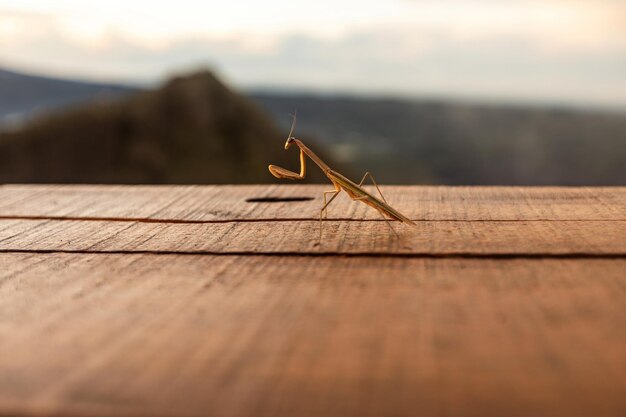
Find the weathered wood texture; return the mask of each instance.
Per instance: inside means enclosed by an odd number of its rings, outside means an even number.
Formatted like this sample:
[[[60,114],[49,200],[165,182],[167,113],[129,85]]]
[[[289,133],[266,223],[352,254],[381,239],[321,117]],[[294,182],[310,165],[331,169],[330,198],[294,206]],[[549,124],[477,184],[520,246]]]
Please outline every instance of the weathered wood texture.
[[[624,416],[626,407],[626,189],[385,187],[389,201],[419,223],[415,229],[396,226],[402,237],[396,240],[383,222],[356,203],[343,200],[332,207],[322,247],[316,247],[320,187],[208,187],[0,186],[0,415],[275,416],[488,416]],[[245,203],[246,198],[315,196],[314,202]]]
[[[0,218],[15,216],[74,217],[110,219],[151,219],[197,221],[286,219],[310,220],[318,218],[322,202],[322,192],[333,188],[327,185],[237,186],[80,186],[0,185]],[[441,187],[384,186],[383,191],[391,204],[410,218],[416,220],[480,220],[595,220],[626,220],[626,187]],[[369,207],[340,196],[329,208],[329,219],[380,219],[379,215]],[[292,201],[288,203],[254,203],[246,200],[268,198],[312,198],[316,201]],[[372,187],[365,187],[375,193]]]
[[[509,256],[576,255],[619,256],[626,255],[626,221],[618,222],[601,221],[561,222],[538,221],[534,222],[419,222],[416,227],[397,226],[401,238],[396,237],[384,221],[328,221],[323,224],[323,244],[319,245],[319,221],[246,222],[194,224],[181,224],[93,221],[10,220],[0,223],[0,251],[16,251],[26,250],[45,251],[132,252],[264,254],[320,254],[455,255],[505,255]]]
[[[22,250],[128,252],[243,253],[313,254],[328,253],[364,254],[464,255],[625,255],[626,248],[626,192],[624,188],[582,189],[576,188],[506,188],[384,187],[395,206],[416,221],[417,227],[396,226],[402,238],[397,239],[377,213],[365,205],[342,198],[331,208],[329,219],[323,224],[324,240],[318,247],[319,210],[323,186],[266,187],[262,186],[214,187],[80,187],[7,186],[0,189],[0,251]],[[247,203],[246,199],[264,197],[293,198],[298,196],[315,196],[315,200],[271,203]]]

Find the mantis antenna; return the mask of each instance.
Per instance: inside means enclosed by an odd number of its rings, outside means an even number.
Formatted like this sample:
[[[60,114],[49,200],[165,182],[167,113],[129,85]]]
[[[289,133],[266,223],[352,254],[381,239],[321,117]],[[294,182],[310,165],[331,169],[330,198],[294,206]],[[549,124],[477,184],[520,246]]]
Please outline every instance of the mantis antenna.
[[[293,117],[291,128],[289,133],[288,138],[291,138],[295,128],[297,116],[297,108],[292,115],[291,113],[292,119]]]

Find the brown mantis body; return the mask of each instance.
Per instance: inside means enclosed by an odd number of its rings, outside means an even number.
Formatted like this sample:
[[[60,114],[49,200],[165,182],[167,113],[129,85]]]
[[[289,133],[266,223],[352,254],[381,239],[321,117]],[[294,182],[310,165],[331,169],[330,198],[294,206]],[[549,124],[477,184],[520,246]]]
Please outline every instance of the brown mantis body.
[[[373,177],[369,172],[366,172],[361,181],[358,185],[339,173],[333,170],[326,164],[312,151],[299,140],[292,136],[296,120],[295,115],[292,127],[285,145],[286,151],[292,144],[296,144],[300,150],[300,172],[299,174],[274,165],[269,165],[269,170],[275,177],[283,179],[300,180],[305,178],[306,174],[306,157],[308,156],[325,174],[335,187],[334,190],[324,192],[324,204],[320,212],[320,242],[321,240],[321,224],[323,215],[327,212],[327,207],[337,196],[343,190],[353,200],[360,201],[377,210],[391,227],[386,217],[411,225],[415,224],[408,218],[389,205]],[[377,189],[382,201],[362,188],[362,185],[368,175]],[[333,196],[327,202],[327,194],[333,194]]]

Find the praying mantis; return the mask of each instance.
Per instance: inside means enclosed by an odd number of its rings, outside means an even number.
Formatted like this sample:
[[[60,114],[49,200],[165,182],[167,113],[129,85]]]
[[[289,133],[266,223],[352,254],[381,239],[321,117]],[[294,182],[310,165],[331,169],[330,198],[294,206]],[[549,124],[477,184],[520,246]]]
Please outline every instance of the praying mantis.
[[[333,190],[323,192],[324,200],[324,204],[320,211],[320,243],[322,236],[322,219],[325,214],[327,218],[327,207],[339,194],[343,190],[352,200],[359,201],[377,210],[381,215],[393,232],[397,235],[397,233],[390,224],[388,218],[399,221],[409,225],[415,225],[411,220],[392,207],[388,204],[373,176],[367,171],[358,185],[331,168],[325,163],[312,151],[298,139],[292,136],[296,122],[296,116],[294,113],[291,129],[285,144],[285,150],[289,149],[293,144],[297,145],[300,150],[300,174],[296,173],[275,165],[268,165],[270,173],[277,178],[281,179],[300,180],[305,178],[306,174],[306,157],[308,156],[323,172],[328,178],[334,186]],[[370,177],[382,199],[382,201],[362,188],[363,183],[368,176]],[[333,194],[331,198],[327,201],[327,194]]]

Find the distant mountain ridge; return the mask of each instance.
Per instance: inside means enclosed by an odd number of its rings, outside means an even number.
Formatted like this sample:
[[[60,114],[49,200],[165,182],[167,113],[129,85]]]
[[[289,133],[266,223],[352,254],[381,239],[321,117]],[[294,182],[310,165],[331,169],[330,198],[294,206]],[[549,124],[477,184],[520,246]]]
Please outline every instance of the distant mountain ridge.
[[[263,141],[283,137],[291,122],[290,113],[298,109],[297,136],[319,139],[313,148],[328,155],[342,172],[359,173],[372,170],[379,182],[405,184],[428,183],[432,184],[585,185],[626,185],[626,114],[618,111],[585,111],[576,109],[460,103],[445,101],[303,94],[265,91],[245,94],[258,106],[254,111],[230,116],[223,122],[234,127],[237,123],[246,124],[247,115],[252,115],[256,126],[272,124],[272,129],[261,128]],[[51,120],[71,120],[63,112],[77,115],[86,113],[77,106],[90,103],[88,120],[97,125],[95,113],[107,103],[114,104],[119,97],[125,104],[138,89],[108,84],[95,84],[24,75],[9,71],[0,71],[0,133],[2,129],[2,113],[5,117],[5,133],[15,126],[15,116],[6,116],[21,114],[25,121],[34,114],[52,113]],[[167,109],[171,100],[183,100],[183,108],[158,113],[140,123],[163,124],[162,118],[178,117],[184,124],[192,114],[210,110],[205,102],[194,99],[199,93],[188,91],[185,100],[166,88],[161,94],[160,106]],[[219,175],[194,177],[200,182],[266,182],[265,174],[241,175],[224,168],[231,178]],[[155,182],[182,181],[160,171],[139,181]],[[35,131],[44,136],[39,123],[35,127],[27,126],[27,136],[14,129],[14,137],[26,137]],[[208,87],[202,83],[188,81],[186,91],[195,88],[205,92]],[[122,126],[116,133],[126,138],[126,128]],[[128,104],[110,107],[116,109],[127,108]],[[219,100],[211,99],[214,106],[220,107]],[[242,162],[232,153],[234,164]],[[110,123],[119,125],[120,120],[109,119]],[[169,140],[176,142],[176,137],[172,131]],[[177,122],[170,120],[172,130]],[[213,84],[205,75],[205,83]],[[267,154],[258,153],[259,160]],[[236,101],[246,101],[240,95]],[[268,119],[259,125],[260,118]]]
[[[21,73],[0,68],[0,131],[3,126],[26,123],[34,115],[61,109],[65,107],[87,102],[111,100],[135,92],[138,88],[108,83],[100,83],[69,80]]]

